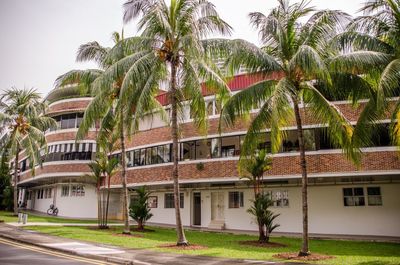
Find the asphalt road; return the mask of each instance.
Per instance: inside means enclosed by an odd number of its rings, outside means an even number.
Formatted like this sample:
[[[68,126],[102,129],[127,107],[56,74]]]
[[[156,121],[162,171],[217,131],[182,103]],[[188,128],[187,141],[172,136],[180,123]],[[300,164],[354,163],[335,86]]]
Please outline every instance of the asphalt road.
[[[23,244],[3,239],[0,239],[0,265],[28,265],[55,265],[53,264],[62,265],[76,265],[99,264],[111,264],[95,260],[79,257],[58,252],[51,251],[46,249],[28,245]]]

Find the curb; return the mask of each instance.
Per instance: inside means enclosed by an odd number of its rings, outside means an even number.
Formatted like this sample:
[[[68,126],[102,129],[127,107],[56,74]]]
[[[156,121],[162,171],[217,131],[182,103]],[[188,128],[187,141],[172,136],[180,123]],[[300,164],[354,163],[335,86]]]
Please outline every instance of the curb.
[[[121,258],[115,257],[110,257],[102,256],[91,254],[85,254],[77,252],[77,251],[61,249],[56,247],[45,246],[41,244],[33,242],[28,240],[24,240],[10,236],[11,235],[0,234],[0,238],[2,238],[10,240],[16,242],[30,245],[50,250],[64,253],[81,257],[93,259],[95,260],[108,262],[116,264],[128,265],[132,265],[136,264],[133,261]]]

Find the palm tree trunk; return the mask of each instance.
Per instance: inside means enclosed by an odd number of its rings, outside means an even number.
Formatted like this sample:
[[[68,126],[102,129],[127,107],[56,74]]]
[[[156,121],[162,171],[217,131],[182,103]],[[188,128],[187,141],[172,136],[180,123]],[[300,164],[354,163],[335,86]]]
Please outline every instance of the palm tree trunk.
[[[264,229],[264,224],[263,224],[259,222],[258,224],[259,232],[259,240],[258,238],[259,243],[263,243],[267,242],[266,239],[266,235]]]
[[[100,192],[99,185],[97,182],[96,192],[97,190],[97,195],[98,211],[98,228],[101,228],[101,203]]]
[[[171,124],[172,148],[172,157],[173,165],[172,174],[174,190],[174,201],[176,221],[176,229],[178,238],[177,242],[177,246],[188,245],[188,241],[186,239],[182,223],[180,211],[180,195],[179,186],[178,163],[178,131],[177,114],[176,81],[176,65],[173,63],[171,63],[171,89],[170,93],[171,107]]]
[[[110,190],[110,177],[108,174],[107,179],[108,177],[107,182],[107,197],[106,202],[105,219],[105,225],[108,226],[108,212],[109,206]]]
[[[299,144],[300,158],[300,163],[302,174],[302,205],[303,223],[302,246],[298,256],[305,256],[309,255],[309,249],[308,226],[308,210],[307,187],[308,183],[307,174],[307,169],[305,153],[305,148],[301,117],[299,108],[297,100],[293,98],[295,115],[296,120],[298,137]]]
[[[121,153],[121,162],[122,168],[121,172],[123,191],[123,213],[124,227],[123,234],[130,234],[129,218],[128,201],[127,176],[126,178],[126,163],[125,158],[126,160],[125,154],[126,156],[125,149],[125,140],[123,122],[124,122],[122,112],[121,110],[120,117],[120,128],[119,126],[120,131]]]
[[[14,209],[14,215],[18,215],[18,187],[17,189],[18,178],[19,172],[18,174],[19,164],[19,144],[17,144],[16,151],[15,159],[14,172],[14,186],[13,191]]]

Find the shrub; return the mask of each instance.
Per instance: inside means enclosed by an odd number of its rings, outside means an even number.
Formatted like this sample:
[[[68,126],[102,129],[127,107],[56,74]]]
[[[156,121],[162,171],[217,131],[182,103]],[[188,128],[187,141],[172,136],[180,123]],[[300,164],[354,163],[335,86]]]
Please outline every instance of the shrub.
[[[145,186],[144,186],[137,189],[136,190],[137,196],[136,200],[133,200],[130,206],[130,210],[129,213],[130,217],[136,221],[138,225],[138,230],[144,230],[144,226],[146,221],[150,219],[153,215],[150,211],[151,211],[150,207],[148,205],[148,200],[151,193],[149,192]]]
[[[275,214],[268,209],[273,205],[273,201],[268,194],[259,194],[254,201],[252,200],[253,205],[246,211],[254,216],[257,222],[259,229],[259,242],[264,243],[269,242],[270,234],[273,230],[280,226],[279,224],[274,224],[274,220],[281,214]]]

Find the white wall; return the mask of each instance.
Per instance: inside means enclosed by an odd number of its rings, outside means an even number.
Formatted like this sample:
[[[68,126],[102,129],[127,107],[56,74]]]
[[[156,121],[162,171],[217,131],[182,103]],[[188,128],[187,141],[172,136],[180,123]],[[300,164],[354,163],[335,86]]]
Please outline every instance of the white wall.
[[[369,184],[326,186],[309,186],[309,233],[330,234],[369,235],[395,236],[400,237],[400,197],[398,193],[400,189],[400,183],[392,184]],[[231,189],[213,190],[224,192],[225,218],[226,229],[252,230],[256,231],[257,227],[253,218],[245,211],[250,207],[253,196],[253,189]],[[57,186],[56,204],[59,209],[59,216],[83,218],[97,218],[97,201],[95,187],[85,183],[85,197],[61,197],[61,185]],[[282,208],[271,208],[274,212],[282,214],[276,220],[281,226],[275,231],[280,232],[292,232],[301,233],[302,229],[301,194],[301,187],[273,187],[266,190],[287,190],[289,195],[289,206]],[[379,186],[381,190],[383,206],[362,206],[344,207],[343,202],[343,187],[364,187],[365,193],[368,186]],[[192,224],[193,209],[193,201],[192,196],[193,192],[201,192],[201,227],[207,227],[211,220],[211,190],[182,190],[184,197],[184,207],[181,211],[183,225],[188,226]],[[158,196],[158,207],[150,209],[154,216],[148,222],[156,223],[175,224],[175,212],[173,208],[164,209],[164,192],[153,192],[152,196]],[[228,191],[244,191],[244,207],[232,209],[228,208]],[[115,215],[121,216],[121,194],[119,190],[111,195],[110,210],[110,216]],[[54,199],[39,199],[35,198],[34,209],[45,213]],[[37,196],[35,192],[32,196]]]
[[[85,196],[74,197],[74,196],[61,197],[61,193],[62,185],[48,186],[49,187],[53,187],[53,191],[52,198],[46,199],[37,199],[37,191],[32,195],[32,200],[35,195],[34,201],[28,201],[28,206],[33,210],[41,212],[46,213],[50,205],[54,202],[59,211],[58,216],[66,217],[79,218],[97,218],[97,197],[95,187],[89,184],[83,184],[85,189]]]
[[[153,192],[150,196],[158,196],[158,207],[150,209],[152,214],[153,212],[153,216],[148,222],[154,223],[175,224],[175,208],[164,208],[164,196],[165,192]],[[181,212],[182,220],[183,225],[188,226],[190,225],[190,219],[191,197],[189,192],[183,191],[184,195],[184,208],[181,208]]]
[[[94,186],[89,184],[83,184],[85,189],[85,196],[75,196],[61,197],[61,189],[62,185],[57,186],[58,190],[57,192],[56,205],[59,210],[59,216],[79,218],[97,218],[97,195],[96,190]]]
[[[326,186],[309,186],[309,232],[321,234],[368,235],[396,236],[400,238],[400,196],[397,195],[400,188],[400,184],[360,184],[356,185]],[[266,190],[287,190],[289,194],[289,207],[272,207],[271,210],[281,215],[276,220],[281,226],[274,231],[279,232],[289,232],[302,233],[301,187],[273,187]],[[220,191],[224,192],[225,206],[225,224],[227,229],[250,230],[256,231],[257,227],[254,219],[246,211],[251,205],[250,200],[254,198],[252,189],[240,189],[244,194],[244,207],[230,209],[228,202],[228,191],[236,191],[239,189],[225,189]],[[367,187],[370,186],[379,186],[381,190],[383,206],[361,206],[345,207],[343,204],[343,187]],[[184,191],[185,197],[185,208],[181,210],[183,225],[190,225],[192,221],[192,192],[201,192],[202,208],[201,212],[202,216],[201,223],[201,227],[207,227],[211,220],[211,190],[192,190],[189,192]],[[153,217],[150,222],[158,223],[175,224],[175,216],[174,209],[164,209],[164,192],[152,193],[158,196],[158,209],[152,209]],[[365,196],[366,200],[367,205],[367,196]]]

